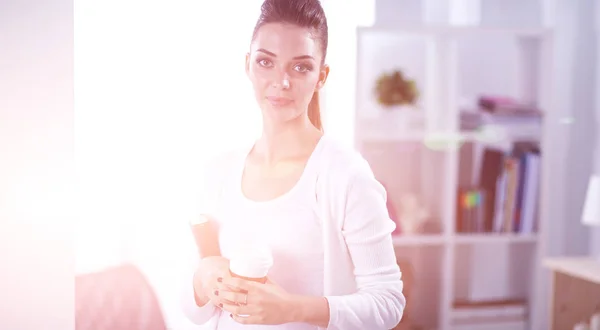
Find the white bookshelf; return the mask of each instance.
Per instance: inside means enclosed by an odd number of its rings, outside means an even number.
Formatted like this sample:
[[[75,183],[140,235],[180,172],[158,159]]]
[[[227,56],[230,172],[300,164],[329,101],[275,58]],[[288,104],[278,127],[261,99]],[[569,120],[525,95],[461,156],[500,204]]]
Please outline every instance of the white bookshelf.
[[[479,234],[478,232],[473,234],[458,234],[454,236],[454,244],[483,244],[504,243],[508,244],[525,243],[536,243],[537,239],[537,234],[528,234],[508,233],[504,234],[488,233]]]
[[[364,26],[359,28],[360,33],[399,34],[438,37],[450,37],[454,38],[468,36],[480,36],[484,35],[490,37],[499,36],[541,38],[552,35],[552,30],[548,28],[517,28],[466,26],[430,25],[388,26],[380,24],[376,26]]]
[[[457,141],[461,143],[468,142],[495,143],[503,143],[521,140],[540,140],[542,135],[541,125],[519,124],[508,124],[504,125],[488,125],[478,132],[459,131],[455,132],[427,132],[420,130],[394,131],[377,130],[373,127],[371,130],[367,129],[360,133],[360,141],[374,142],[379,141],[387,142],[392,141],[401,142],[412,141],[417,142],[426,141]]]
[[[393,237],[393,242],[395,247],[418,246],[435,246],[442,245],[446,243],[446,236],[433,234],[431,235],[419,235],[397,236]]]
[[[423,300],[413,306],[414,319],[427,319],[418,326],[444,330],[453,329],[451,323],[453,304],[458,294],[459,262],[465,250],[482,250],[496,247],[518,251],[520,264],[526,269],[523,281],[532,287],[537,275],[532,268],[540,263],[539,238],[544,228],[542,218],[538,216],[537,232],[531,234],[511,233],[456,233],[455,204],[459,182],[459,148],[467,142],[479,147],[492,144],[504,149],[520,139],[538,141],[542,150],[542,169],[547,158],[544,154],[544,121],[537,123],[511,123],[487,124],[477,131],[462,131],[459,125],[459,115],[463,94],[489,93],[534,99],[545,113],[550,111],[551,103],[549,97],[552,31],[545,29],[494,28],[431,26],[376,27],[357,28],[357,60],[355,130],[355,145],[372,164],[376,175],[383,177],[392,199],[405,190],[404,185],[417,185],[441,225],[440,233],[404,235],[393,237],[398,257],[407,259],[415,265],[417,281],[427,274],[427,283],[417,283],[419,295]],[[418,81],[422,96],[420,106],[424,119],[422,126],[416,128],[393,124],[396,119],[377,105],[372,93],[377,75],[398,67]],[[513,43],[514,48],[506,52],[512,58],[502,79],[511,83],[503,86],[484,83],[480,91],[468,81],[463,72],[469,72],[469,63],[465,59],[476,40],[497,40],[503,44]],[[417,147],[421,153],[416,157],[419,173],[416,179],[401,171],[395,173],[394,162],[411,158]],[[531,307],[533,290],[527,287],[523,292]],[[487,62],[497,65],[509,63],[505,61],[485,58]],[[482,72],[477,79],[494,79],[494,75]],[[502,68],[494,67],[492,71],[503,73]],[[437,150],[428,149],[429,144],[437,146]],[[483,65],[475,63],[476,68]]]

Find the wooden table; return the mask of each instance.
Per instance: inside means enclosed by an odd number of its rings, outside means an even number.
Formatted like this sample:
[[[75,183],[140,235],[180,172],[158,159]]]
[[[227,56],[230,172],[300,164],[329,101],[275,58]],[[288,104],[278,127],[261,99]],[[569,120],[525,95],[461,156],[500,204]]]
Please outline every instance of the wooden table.
[[[551,310],[551,318],[550,322],[552,330],[572,330],[573,326],[580,322],[589,322],[590,317],[596,312],[600,312],[600,259],[587,257],[563,257],[561,258],[551,258],[544,260],[543,265],[553,271],[553,280]]]

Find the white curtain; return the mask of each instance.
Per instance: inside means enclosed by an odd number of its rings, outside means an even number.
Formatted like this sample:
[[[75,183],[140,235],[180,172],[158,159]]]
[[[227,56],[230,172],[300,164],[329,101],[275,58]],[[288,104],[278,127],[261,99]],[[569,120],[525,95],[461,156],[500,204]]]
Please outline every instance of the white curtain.
[[[256,135],[260,128],[260,119],[244,69],[244,58],[262,0],[240,0],[235,2],[182,0],[165,2],[113,1],[78,3],[75,12],[75,133],[80,213],[77,235],[77,267],[79,274],[132,260],[142,268],[155,286],[172,329],[184,329],[189,326],[180,314],[175,303],[181,274],[176,271],[186,260],[180,252],[190,248],[184,244],[191,242],[186,221],[195,214],[195,199],[200,185],[203,162],[218,151]],[[330,40],[329,61],[333,69],[324,96],[324,122],[329,133],[352,144],[355,61],[355,29],[358,15],[356,4],[374,3],[370,1],[357,2],[324,1],[330,24]]]

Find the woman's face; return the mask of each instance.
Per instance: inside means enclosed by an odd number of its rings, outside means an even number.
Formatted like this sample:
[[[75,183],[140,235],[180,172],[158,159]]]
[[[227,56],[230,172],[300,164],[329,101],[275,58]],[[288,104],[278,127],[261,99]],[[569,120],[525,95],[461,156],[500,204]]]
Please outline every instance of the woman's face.
[[[318,41],[313,39],[308,29],[281,23],[270,23],[262,26],[257,33],[246,58],[246,71],[253,85],[255,95],[264,116],[268,121],[275,123],[282,123],[297,119],[306,114],[309,103],[315,91],[322,87],[327,77],[328,70],[327,66],[322,66],[323,55]]]

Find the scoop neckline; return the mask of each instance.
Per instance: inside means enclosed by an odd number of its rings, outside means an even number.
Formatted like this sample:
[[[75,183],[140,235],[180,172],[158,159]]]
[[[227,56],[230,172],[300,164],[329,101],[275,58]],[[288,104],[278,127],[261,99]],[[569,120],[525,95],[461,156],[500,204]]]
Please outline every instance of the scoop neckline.
[[[249,154],[255,146],[255,143],[251,143],[249,148],[246,149],[242,154],[240,166],[237,172],[236,185],[237,189],[236,189],[238,196],[242,199],[244,203],[252,205],[264,205],[277,203],[287,199],[296,192],[306,179],[315,163],[317,157],[324,145],[325,135],[323,134],[319,139],[308,159],[300,176],[294,185],[284,193],[267,200],[255,200],[247,197],[243,190],[243,177],[245,169],[245,163]]]

